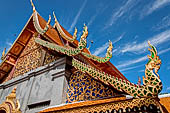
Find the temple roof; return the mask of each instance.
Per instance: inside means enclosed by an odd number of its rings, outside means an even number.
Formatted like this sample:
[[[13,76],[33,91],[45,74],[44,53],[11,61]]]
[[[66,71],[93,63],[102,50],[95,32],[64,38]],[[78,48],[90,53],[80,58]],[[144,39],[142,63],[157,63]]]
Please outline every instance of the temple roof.
[[[50,24],[50,18],[48,22],[41,17],[36,10],[35,10],[29,19],[21,32],[11,47],[6,54],[1,64],[0,65],[0,80],[2,81],[3,78],[9,75],[11,70],[15,64],[21,53],[34,32],[37,32],[44,36],[44,37],[52,43],[56,44],[60,46],[64,46],[65,45],[63,41],[64,40],[69,41],[69,43],[76,47],[78,46],[78,40],[75,40],[72,42],[62,37],[60,31],[56,27],[52,27]],[[89,63],[97,68],[109,74],[128,81],[116,67],[109,61],[105,63],[100,63],[89,59],[85,57],[84,57]],[[73,38],[73,36],[59,24],[62,30],[67,37],[72,38]],[[89,50],[86,48],[82,51],[89,54],[90,54]]]

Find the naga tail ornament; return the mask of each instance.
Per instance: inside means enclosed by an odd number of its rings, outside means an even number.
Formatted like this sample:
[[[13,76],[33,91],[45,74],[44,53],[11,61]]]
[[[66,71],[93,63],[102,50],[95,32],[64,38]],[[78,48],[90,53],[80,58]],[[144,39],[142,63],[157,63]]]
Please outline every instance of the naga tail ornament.
[[[73,66],[77,69],[83,72],[85,72],[87,73],[95,79],[97,79],[101,81],[107,85],[110,85],[119,91],[125,92],[130,95],[136,97],[157,97],[158,95],[158,93],[160,93],[162,89],[162,83],[160,79],[159,80],[159,76],[157,73],[160,67],[161,61],[157,55],[157,52],[155,47],[150,44],[150,42],[148,42],[148,43],[151,48],[151,49],[149,48],[150,53],[151,51],[151,56],[148,56],[149,60],[150,61],[146,64],[145,73],[145,79],[143,76],[143,85],[137,85],[110,75],[102,71],[97,69],[94,67],[81,62],[76,59],[73,58],[72,63]]]
[[[88,31],[87,26],[84,26],[84,30],[82,35],[80,39],[80,43],[79,41],[78,46],[77,48],[69,47],[63,46],[65,47],[61,46],[57,45],[58,44],[51,43],[47,41],[43,40],[39,38],[35,38],[35,42],[43,46],[56,51],[67,55],[69,56],[73,56],[77,55],[82,52],[84,48],[86,48],[87,43],[86,40],[86,39],[88,35]]]
[[[96,61],[100,63],[105,63],[109,61],[112,57],[112,50],[113,46],[111,41],[109,39],[109,46],[107,50],[106,56],[104,57],[99,57],[88,53],[82,52],[83,55],[88,58],[92,60]]]

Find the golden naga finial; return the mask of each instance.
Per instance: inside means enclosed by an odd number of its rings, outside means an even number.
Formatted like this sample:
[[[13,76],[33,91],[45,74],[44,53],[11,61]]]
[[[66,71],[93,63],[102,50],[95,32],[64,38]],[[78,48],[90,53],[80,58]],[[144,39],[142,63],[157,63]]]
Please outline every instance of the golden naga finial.
[[[3,49],[1,60],[3,60],[5,56],[6,48],[4,48],[4,51]]]
[[[33,8],[33,12],[35,12],[36,11],[35,6],[36,5],[34,5],[32,0],[30,0],[31,4]]]
[[[55,22],[58,22],[54,11],[53,12],[53,17],[54,15]]]
[[[77,38],[77,28],[75,26],[75,30],[73,35],[73,39],[76,40]]]
[[[160,61],[159,56],[157,56],[157,52],[156,48],[152,45],[151,46],[150,41],[148,41],[148,45],[151,47],[147,49],[151,52],[151,56],[148,55],[149,61],[146,66],[147,66],[148,69],[154,69],[155,71],[155,73],[158,77],[159,79],[159,77],[158,73],[157,73],[160,68],[161,63],[161,59]]]
[[[88,28],[84,23],[84,26],[83,29],[84,27],[83,36],[87,37],[88,33]]]
[[[109,39],[109,46],[107,50],[108,51],[112,52],[113,46],[111,41]]]
[[[55,12],[53,10],[53,15],[55,20],[55,24],[52,26],[55,27],[58,22],[57,18],[56,17]]]
[[[49,25],[51,21],[51,15],[49,15],[49,19],[48,20],[47,25]]]

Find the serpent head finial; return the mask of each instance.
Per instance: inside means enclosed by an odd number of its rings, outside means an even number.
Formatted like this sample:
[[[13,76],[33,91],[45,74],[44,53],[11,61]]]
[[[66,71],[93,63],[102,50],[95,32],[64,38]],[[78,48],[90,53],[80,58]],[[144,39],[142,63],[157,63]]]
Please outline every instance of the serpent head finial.
[[[112,57],[112,52],[113,46],[111,41],[109,39],[109,46],[107,50],[106,56],[110,55],[109,56],[111,55]]]
[[[84,23],[84,27],[82,28],[84,28],[83,33],[81,37],[82,38],[86,38],[88,35],[88,29],[86,25]]]
[[[150,41],[148,41],[148,45],[151,47],[147,49],[151,52],[151,56],[148,55],[149,61],[147,64],[147,67],[152,70],[154,69],[156,74],[157,74],[159,78],[159,75],[157,73],[160,68],[161,63],[161,59],[160,61],[159,56],[157,56],[157,52],[156,48],[152,45],[151,46]]]

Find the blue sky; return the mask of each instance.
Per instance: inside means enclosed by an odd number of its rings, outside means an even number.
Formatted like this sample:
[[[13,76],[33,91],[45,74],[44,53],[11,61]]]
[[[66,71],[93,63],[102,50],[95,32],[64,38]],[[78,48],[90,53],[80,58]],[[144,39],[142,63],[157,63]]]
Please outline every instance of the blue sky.
[[[33,0],[34,3],[39,14],[48,21],[48,14],[52,15],[53,10],[54,11],[61,25],[72,34],[73,34],[75,26],[78,28],[78,36],[80,37],[84,22],[88,27],[89,33],[88,40],[87,38],[89,44],[92,39],[94,43],[93,43],[90,49],[91,53],[100,56],[105,56],[106,50],[108,46],[108,40],[112,40],[114,48],[113,51],[113,56],[111,61],[132,83],[137,83],[139,75],[141,78],[144,74],[145,65],[148,60],[146,55],[150,54],[147,48],[148,48],[147,41],[150,40],[152,44],[156,46],[159,55],[162,61],[161,69],[158,72],[163,83],[164,87],[161,93],[170,93],[170,60],[169,62],[170,54],[170,0],[113,0],[49,0]],[[17,37],[28,20],[32,13],[32,8],[29,0],[1,0],[0,9],[0,53],[2,53],[4,47],[9,48]],[[54,20],[50,23],[53,24]]]

